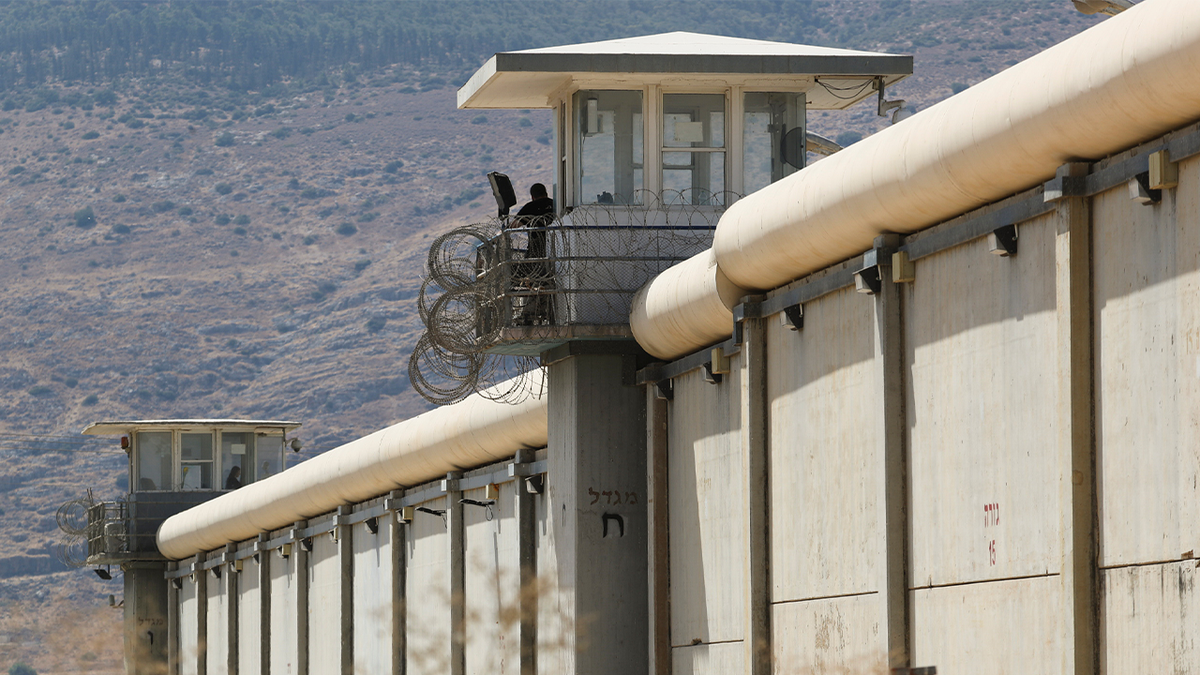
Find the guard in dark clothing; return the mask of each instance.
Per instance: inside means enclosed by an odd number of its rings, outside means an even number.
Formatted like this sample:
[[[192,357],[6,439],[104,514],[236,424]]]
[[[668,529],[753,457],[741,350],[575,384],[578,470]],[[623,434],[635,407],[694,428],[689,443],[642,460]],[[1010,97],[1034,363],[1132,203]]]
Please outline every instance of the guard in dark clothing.
[[[240,488],[242,485],[240,478],[241,474],[241,468],[235,465],[230,470],[224,485],[224,490],[232,490]]]
[[[548,195],[546,187],[540,183],[534,183],[530,189],[531,200],[519,210],[513,222],[513,227],[528,228],[528,240],[525,256],[530,262],[517,264],[514,268],[514,283],[539,293],[526,304],[519,318],[519,323],[527,325],[543,322],[552,323],[551,311],[552,305],[550,294],[554,290],[553,268],[547,257],[547,229],[553,221],[555,213],[554,201]]]

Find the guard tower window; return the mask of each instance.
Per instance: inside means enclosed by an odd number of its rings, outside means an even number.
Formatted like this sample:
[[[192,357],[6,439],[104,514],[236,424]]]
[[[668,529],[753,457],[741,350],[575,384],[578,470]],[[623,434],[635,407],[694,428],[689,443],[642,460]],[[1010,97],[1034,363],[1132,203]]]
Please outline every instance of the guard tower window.
[[[186,490],[213,490],[213,441],[211,433],[185,433],[181,433],[181,489]]]
[[[805,95],[801,93],[746,93],[744,99],[743,130],[743,146],[744,160],[743,187],[746,194],[756,191],[793,173],[805,165],[806,134],[805,127]]]
[[[280,435],[258,435],[257,440],[257,467],[254,480],[262,480],[273,475],[277,474],[283,470],[284,438]]]
[[[222,432],[221,437],[221,489],[231,489],[253,482],[256,478],[256,461],[255,434],[246,432]],[[234,478],[237,483],[232,483],[230,479],[235,467],[238,471]]]
[[[724,203],[725,177],[725,96],[721,94],[663,94],[663,109],[662,187],[664,191],[664,203],[688,203],[698,205],[720,205]],[[686,147],[689,151],[678,151]]]
[[[578,133],[577,152],[577,195],[580,204],[638,204],[643,183],[644,150],[643,145],[642,93],[638,91],[578,91],[573,98]]]
[[[136,482],[133,490],[140,491],[172,490],[173,484],[173,471],[172,432],[139,432],[134,437]]]

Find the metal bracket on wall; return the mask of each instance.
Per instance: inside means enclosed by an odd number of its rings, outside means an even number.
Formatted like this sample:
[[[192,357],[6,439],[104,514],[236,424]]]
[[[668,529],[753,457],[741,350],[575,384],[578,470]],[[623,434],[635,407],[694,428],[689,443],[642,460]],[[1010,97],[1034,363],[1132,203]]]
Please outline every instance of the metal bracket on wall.
[[[1016,224],[1010,224],[998,228],[988,235],[988,248],[990,253],[1004,257],[1016,256],[1018,249],[1018,234]]]
[[[654,385],[656,389],[656,395],[658,399],[670,401],[673,400],[674,394],[673,385],[673,381],[669,379],[657,381]]]
[[[784,308],[781,314],[781,323],[786,327],[794,331],[799,331],[803,329],[804,325],[804,310],[802,304],[796,304]]]

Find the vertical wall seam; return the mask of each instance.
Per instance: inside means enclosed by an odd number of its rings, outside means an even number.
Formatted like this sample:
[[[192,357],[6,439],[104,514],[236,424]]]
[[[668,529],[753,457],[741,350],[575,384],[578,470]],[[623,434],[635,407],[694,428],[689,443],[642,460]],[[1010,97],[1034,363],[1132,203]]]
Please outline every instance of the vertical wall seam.
[[[308,675],[309,667],[309,631],[308,554],[301,541],[295,541],[291,552],[295,559],[296,602],[295,607],[297,654],[297,675]],[[293,532],[299,532],[307,527],[307,520],[295,522]]]
[[[353,513],[353,508],[347,505],[338,507],[337,513],[338,519],[335,529],[337,536],[337,551],[339,566],[339,597],[340,647],[339,656],[342,675],[354,675],[354,559],[352,526],[343,521]]]
[[[449,543],[450,573],[450,610],[451,634],[449,675],[465,675],[465,538],[463,505],[460,501],[462,494],[457,483],[462,476],[461,472],[449,472],[446,477],[448,488],[446,492],[448,524],[450,531]]]
[[[746,617],[745,647],[747,651],[748,672],[752,675],[767,675],[771,672],[770,593],[769,479],[767,433],[765,327],[762,318],[746,318],[743,322],[744,340],[742,351],[744,362],[743,382],[741,387],[744,442],[745,490],[745,517],[747,532],[745,567],[747,612]],[[749,296],[745,301],[760,301],[759,296]]]
[[[647,503],[650,532],[648,538],[648,565],[650,600],[649,670],[652,675],[670,675],[672,671],[672,657],[670,623],[670,563],[668,471],[669,467],[667,427],[669,410],[666,400],[659,398],[654,384],[646,387],[647,404],[647,436],[648,466]]]

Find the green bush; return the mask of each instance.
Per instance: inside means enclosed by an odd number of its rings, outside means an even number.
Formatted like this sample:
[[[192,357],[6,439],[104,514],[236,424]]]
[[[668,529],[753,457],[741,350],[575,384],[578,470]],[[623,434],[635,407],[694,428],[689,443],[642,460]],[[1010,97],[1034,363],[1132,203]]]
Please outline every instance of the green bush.
[[[84,140],[93,140],[99,138],[100,136],[99,132],[93,130],[84,133],[81,138]]]
[[[215,224],[222,226],[226,225],[230,223],[232,219],[230,215],[224,214],[220,214],[215,217]]]
[[[32,396],[39,397],[45,396],[53,394],[53,390],[49,387],[38,385],[40,386],[35,386],[27,390],[27,393]]]
[[[204,176],[213,175],[214,171],[210,168],[200,168],[195,171],[193,175],[200,176]]]
[[[953,94],[958,94],[964,91],[969,88],[969,85],[960,82],[952,83],[951,87]]]
[[[344,236],[350,236],[356,234],[358,230],[356,226],[348,222],[338,225],[335,231],[338,234]]]
[[[366,323],[365,327],[368,332],[375,333],[383,329],[387,322],[387,318],[376,316],[369,319]]]
[[[233,187],[227,183],[222,182],[218,183],[214,186],[214,189],[218,194],[223,195],[228,195],[233,191]]]
[[[8,172],[9,175],[17,175],[22,173],[26,170],[24,166],[17,165],[11,168]]]
[[[234,145],[236,139],[232,133],[228,132],[224,132],[215,139],[215,145],[218,147],[228,147]]]
[[[312,245],[316,243],[318,239],[317,235],[313,235],[309,234],[311,235],[306,235],[303,239],[303,244],[307,246]]]
[[[250,224],[251,220],[249,216],[244,214],[241,214],[232,220],[234,224],[240,226],[244,226]]]
[[[83,229],[87,229],[92,227],[96,224],[95,217],[93,210],[89,205],[74,212],[74,220],[76,227]]]
[[[281,127],[271,132],[272,136],[278,139],[286,139],[291,135],[292,131],[289,127]]]
[[[175,209],[175,205],[174,202],[167,200],[158,201],[151,204],[151,209],[156,213],[164,213]]]
[[[131,232],[131,228],[127,225],[123,224],[116,224],[112,226],[112,231],[114,234],[121,235],[129,234]]]
[[[484,115],[481,114],[471,119],[471,124],[485,124],[488,122],[488,118]]]
[[[23,662],[18,661],[11,665],[8,670],[8,675],[37,675],[37,672],[31,667]]]
[[[519,118],[518,125],[520,127],[531,127],[532,123],[530,119],[526,117]]]
[[[87,406],[95,406],[98,402],[98,397],[94,394],[90,394],[84,398],[81,402],[82,405]]]
[[[191,216],[194,212],[192,208],[188,206],[183,206],[178,209],[178,214],[181,216]]]
[[[387,163],[384,167],[384,172],[392,174],[399,172],[397,171],[404,166],[403,162],[399,160],[395,160]]]
[[[247,230],[243,227],[236,227],[231,231],[236,235],[243,236],[247,234]]]
[[[122,203],[127,201],[127,197],[123,194],[118,194],[113,197],[112,201],[116,203]]]
[[[355,262],[354,267],[355,272],[361,272],[371,265],[372,261],[368,259],[361,259]]]

